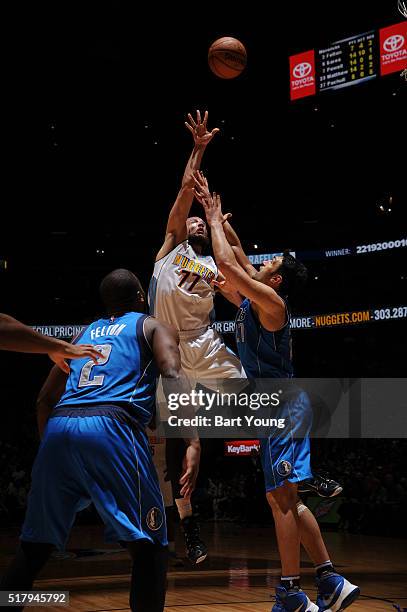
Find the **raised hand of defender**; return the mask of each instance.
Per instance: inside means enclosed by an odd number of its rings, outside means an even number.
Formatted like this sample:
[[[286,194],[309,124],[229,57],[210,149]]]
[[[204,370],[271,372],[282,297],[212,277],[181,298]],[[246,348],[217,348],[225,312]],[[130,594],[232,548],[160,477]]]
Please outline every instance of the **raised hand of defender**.
[[[215,280],[212,281],[212,285],[216,288],[224,293],[229,293],[236,292],[237,290],[233,284],[219,271],[217,276]]]
[[[201,171],[196,171],[193,176],[195,186],[193,190],[195,196],[204,208],[207,221],[210,226],[214,223],[218,222],[222,224],[229,218],[230,213],[224,216],[222,212],[220,195],[215,192],[211,195],[209,191],[207,180]]]
[[[203,204],[203,200],[211,198],[211,196],[208,185],[208,181],[202,172],[197,169],[193,174],[194,187],[193,191],[196,198],[201,204]]]
[[[103,354],[96,350],[94,346],[85,344],[83,345],[77,345],[63,342],[60,349],[47,353],[53,362],[63,371],[69,375],[70,369],[66,359],[76,359],[89,357],[97,364],[99,358],[103,358]]]
[[[201,115],[199,110],[197,110],[196,121],[195,121],[190,113],[188,113],[188,122],[185,122],[185,125],[189,130],[192,134],[196,146],[206,146],[211,141],[215,134],[219,132],[219,128],[215,128],[211,131],[208,131],[207,126],[208,117],[208,113],[206,110],[205,112],[203,120],[201,120]]]
[[[221,200],[220,195],[215,192],[214,191],[210,199],[203,200],[202,204],[204,208],[207,221],[210,227],[216,223],[224,224],[224,216],[222,212],[221,205]]]
[[[193,178],[195,186],[193,189],[194,194],[198,201],[204,206],[204,201],[212,198],[209,190],[208,183],[207,179],[201,171],[198,170],[194,173]],[[232,218],[232,213],[226,213],[222,215],[222,224]],[[220,202],[220,196],[218,196],[219,200]]]

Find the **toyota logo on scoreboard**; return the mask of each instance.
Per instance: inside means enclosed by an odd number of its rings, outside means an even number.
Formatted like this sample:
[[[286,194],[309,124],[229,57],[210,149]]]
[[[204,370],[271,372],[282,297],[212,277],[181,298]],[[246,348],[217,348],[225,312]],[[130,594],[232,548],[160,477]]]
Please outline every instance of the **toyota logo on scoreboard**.
[[[395,72],[400,72],[406,68],[407,68],[407,22],[403,22],[398,24],[384,28],[380,30],[380,47],[381,51],[380,55],[381,73],[383,75]]]
[[[405,40],[403,36],[401,35],[393,35],[388,38],[384,41],[383,46],[384,50],[390,53],[397,51],[404,45]]]
[[[289,58],[290,64],[290,94],[291,100],[315,94],[316,90],[315,65],[315,56],[314,49],[306,52],[294,55]]]
[[[296,65],[293,70],[293,76],[298,79],[301,79],[306,77],[310,74],[312,70],[312,66],[310,63],[306,62],[302,62],[302,63]]]

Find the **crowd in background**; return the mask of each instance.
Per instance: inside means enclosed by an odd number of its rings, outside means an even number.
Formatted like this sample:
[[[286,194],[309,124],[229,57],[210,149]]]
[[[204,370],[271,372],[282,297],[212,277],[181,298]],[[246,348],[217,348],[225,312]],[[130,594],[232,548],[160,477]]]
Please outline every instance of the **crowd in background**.
[[[313,470],[324,471],[344,486],[336,510],[339,520],[330,524],[329,528],[352,533],[401,537],[407,537],[407,526],[405,519],[407,512],[407,470],[405,458],[407,454],[407,440],[383,440],[375,439],[331,440],[312,440],[312,451]],[[248,526],[272,523],[272,516],[265,501],[262,469],[258,457],[223,457],[220,443],[216,453],[205,452],[204,469],[194,496],[194,508],[203,521],[232,521]],[[39,444],[35,431],[26,425],[22,431],[23,443],[0,441],[0,523],[3,527],[20,525],[23,518],[30,485],[31,467]],[[91,522],[95,517],[94,510],[88,509],[78,521]]]

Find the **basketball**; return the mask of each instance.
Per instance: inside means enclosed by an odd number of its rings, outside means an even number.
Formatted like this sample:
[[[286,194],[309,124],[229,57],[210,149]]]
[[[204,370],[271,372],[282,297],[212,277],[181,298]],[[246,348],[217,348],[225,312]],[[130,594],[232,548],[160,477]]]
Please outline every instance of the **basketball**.
[[[208,61],[211,71],[218,77],[224,79],[232,79],[240,75],[246,66],[247,60],[247,53],[244,45],[238,39],[231,37],[222,37],[213,42],[209,49],[208,56]]]

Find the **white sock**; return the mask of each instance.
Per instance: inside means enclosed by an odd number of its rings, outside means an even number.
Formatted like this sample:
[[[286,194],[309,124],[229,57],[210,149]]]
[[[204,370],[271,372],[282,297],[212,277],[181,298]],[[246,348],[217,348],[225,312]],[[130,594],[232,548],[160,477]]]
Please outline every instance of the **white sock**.
[[[331,560],[328,559],[328,560],[318,565],[315,565],[315,570],[318,570],[323,568],[327,566],[331,566],[333,565],[331,561]]]
[[[175,501],[178,511],[181,520],[187,517],[192,516],[192,507],[190,498],[184,499],[186,498],[177,498],[179,499],[175,499]]]

